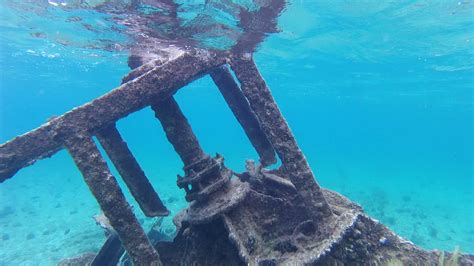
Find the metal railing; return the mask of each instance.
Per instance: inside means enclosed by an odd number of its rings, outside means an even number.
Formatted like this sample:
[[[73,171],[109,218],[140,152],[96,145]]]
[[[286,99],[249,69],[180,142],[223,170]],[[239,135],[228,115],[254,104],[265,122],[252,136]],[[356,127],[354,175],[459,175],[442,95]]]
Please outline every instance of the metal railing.
[[[204,75],[210,74],[221,93],[258,153],[263,167],[276,163],[275,151],[282,163],[282,168],[297,189],[310,215],[316,221],[323,216],[332,214],[325,200],[310,168],[253,60],[248,54],[238,54],[214,52],[194,49],[185,51],[175,58],[167,62],[153,62],[136,69],[127,76],[121,86],[94,100],[53,119],[39,127],[0,146],[0,182],[12,177],[16,172],[40,159],[48,157],[65,148],[70,154],[104,213],[119,236],[125,249],[134,262],[141,264],[159,263],[159,256],[148,240],[145,233],[139,224],[115,179],[112,175],[93,140],[93,135],[97,138],[128,187],[144,213],[149,217],[167,215],[168,211],[153,188],[116,128],[115,123],[120,119],[147,106],[151,106],[166,132],[167,137],[183,161],[186,176],[178,179],[178,185],[186,190],[188,201],[200,200],[209,197],[229,180],[230,175],[223,172],[210,179],[210,174],[216,167],[221,170],[222,164],[218,158],[210,158],[201,148],[198,141],[173,96],[180,88]],[[228,64],[234,72],[240,84],[235,81],[229,69]]]
[[[303,154],[299,148],[288,125],[275,102],[252,57],[252,52],[265,36],[261,31],[250,31],[254,18],[263,18],[257,25],[276,31],[276,18],[284,7],[284,1],[275,0],[276,4],[263,7],[254,13],[242,11],[240,15],[244,33],[233,48],[228,51],[211,51],[193,48],[182,49],[166,60],[154,60],[135,69],[124,78],[121,86],[98,98],[49,121],[37,128],[0,145],[0,183],[12,177],[20,170],[63,149],[67,149],[101,208],[133,262],[139,265],[161,264],[159,255],[138,222],[115,179],[108,168],[92,137],[96,137],[145,214],[150,217],[169,215],[168,211],[115,126],[116,122],[134,112],[150,106],[161,123],[168,139],[184,163],[185,177],[178,177],[177,185],[186,191],[186,200],[190,202],[203,202],[217,195],[231,179],[232,172],[223,165],[223,159],[220,155],[212,158],[203,151],[187,120],[173,97],[180,88],[205,75],[210,75],[259,155],[262,166],[268,166],[277,163],[276,154],[281,161],[281,168],[296,188],[309,216],[315,222],[333,214]],[[214,217],[238,202],[234,199],[205,215]],[[231,69],[239,81],[234,80]],[[201,217],[197,217],[195,221],[200,222]]]

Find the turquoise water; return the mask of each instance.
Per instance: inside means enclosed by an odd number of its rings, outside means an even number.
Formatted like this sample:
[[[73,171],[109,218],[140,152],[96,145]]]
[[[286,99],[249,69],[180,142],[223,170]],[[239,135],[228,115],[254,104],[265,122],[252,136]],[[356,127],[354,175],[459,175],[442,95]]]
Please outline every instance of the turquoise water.
[[[474,65],[474,3],[470,1],[366,1],[296,1],[289,3],[279,19],[280,32],[270,35],[258,48],[254,57],[277,102],[288,121],[320,184],[324,187],[338,191],[362,205],[368,214],[381,221],[402,236],[427,249],[453,250],[458,245],[462,251],[474,253],[473,113]],[[60,13],[50,17],[40,13],[20,13],[1,0],[0,49],[0,144],[40,125],[53,115],[59,115],[100,95],[119,85],[121,77],[128,72],[126,49],[106,52],[83,44],[101,36],[115,40],[119,44],[126,41],[126,36],[106,32],[85,34],[63,20],[77,11],[50,11]],[[63,151],[54,156],[22,170],[13,178],[0,184],[0,265],[36,264],[49,265],[69,256],[88,251],[96,251],[104,240],[104,234],[91,217],[101,211],[68,154]],[[210,78],[206,77],[180,90],[177,99],[206,151],[210,154],[218,152],[226,158],[226,164],[236,170],[243,170],[245,159],[256,158],[256,154]],[[148,107],[118,122],[118,128],[165,203],[174,213],[185,206],[183,194],[175,185],[176,174],[181,173],[182,164],[163,134],[160,124]],[[97,14],[85,14],[92,24],[105,25]],[[135,211],[145,224],[150,224],[136,206]],[[33,37],[39,32],[45,32],[49,38]],[[168,219],[164,226],[172,227]]]

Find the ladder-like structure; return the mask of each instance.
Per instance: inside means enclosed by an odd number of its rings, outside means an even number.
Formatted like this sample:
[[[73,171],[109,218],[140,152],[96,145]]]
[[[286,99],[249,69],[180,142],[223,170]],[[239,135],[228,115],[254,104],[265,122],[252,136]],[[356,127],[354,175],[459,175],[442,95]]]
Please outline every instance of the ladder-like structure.
[[[51,120],[45,124],[0,146],[0,182],[4,181],[14,176],[16,172],[40,159],[49,157],[61,149],[67,149],[115,232],[96,258],[115,265],[122,253],[121,244],[132,261],[135,265],[187,264],[266,265],[288,264],[301,265],[309,263],[362,262],[371,261],[384,263],[395,260],[405,263],[437,262],[441,254],[425,251],[402,239],[377,222],[364,215],[360,207],[336,193],[320,189],[306,160],[250,55],[227,52],[211,52],[199,49],[182,50],[164,61],[157,60],[137,68],[124,78],[122,85],[101,97]],[[115,179],[110,172],[93,139],[95,135],[146,216],[165,216],[169,213],[114,125],[120,119],[149,105],[164,128],[168,140],[183,161],[185,176],[178,176],[177,185],[186,191],[186,198],[190,206],[174,218],[179,233],[172,243],[152,243],[138,222]],[[259,155],[260,167],[248,161],[247,172],[239,175],[227,168],[221,155],[211,157],[203,151],[187,120],[173,97],[179,89],[204,75],[210,75]],[[276,170],[265,170],[264,167],[277,163],[277,155],[282,165]],[[463,262],[472,263],[472,256],[459,256]],[[231,70],[235,73],[238,83],[233,77]],[[447,255],[446,261],[454,256]]]
[[[260,162],[264,166],[276,163],[275,151],[282,163],[282,168],[296,188],[307,209],[309,215],[316,221],[331,215],[331,211],[304,157],[253,60],[248,54],[240,55],[195,49],[183,51],[173,59],[166,62],[155,61],[138,68],[125,77],[122,85],[101,97],[51,120],[33,131],[18,137],[0,146],[0,182],[10,178],[19,170],[64,148],[69,152],[104,213],[119,236],[126,250],[136,263],[147,264],[159,260],[158,254],[151,246],[118,185],[116,179],[112,176],[92,137],[96,136],[145,214],[150,217],[167,215],[168,211],[154,190],[115,126],[117,120],[151,105],[166,132],[167,137],[184,163],[185,176],[178,179],[178,186],[186,190],[186,199],[190,201],[203,202],[216,192],[220,192],[231,179],[232,172],[224,167],[222,157],[211,158],[203,151],[173,96],[181,87],[209,73],[260,156]],[[232,205],[234,201],[205,219],[211,219]],[[241,85],[237,84],[227,66],[232,68]]]
[[[402,239],[382,225],[366,216],[360,207],[338,194],[320,188],[288,125],[273,98],[252,57],[253,48],[264,38],[263,32],[248,30],[256,25],[276,26],[275,18],[284,7],[284,1],[276,0],[277,5],[266,5],[253,13],[242,10],[240,23],[245,32],[230,51],[207,50],[196,48],[164,48],[166,56],[142,64],[124,77],[121,86],[98,98],[49,121],[38,128],[0,145],[0,183],[12,177],[20,170],[63,149],[67,149],[115,232],[104,245],[114,247],[110,253],[103,249],[95,258],[103,256],[115,265],[123,251],[115,248],[118,241],[135,265],[217,265],[273,265],[282,264],[291,265],[381,262],[398,262],[413,264],[438,261],[439,254],[425,251]],[[151,107],[166,133],[167,138],[184,163],[184,176],[178,176],[177,186],[185,191],[189,207],[173,218],[179,232],[171,243],[152,243],[138,222],[115,179],[101,155],[93,137],[96,137],[145,215],[150,217],[167,216],[169,212],[152,186],[115,125],[118,120],[147,107]],[[173,96],[180,88],[206,75],[210,75],[259,156],[259,166],[249,161],[246,173],[236,174],[225,166],[222,155],[210,156],[203,151],[186,118]],[[277,157],[282,165],[276,170],[264,169],[277,163]],[[472,257],[462,256],[464,262],[472,263]],[[254,18],[269,18],[255,23]]]

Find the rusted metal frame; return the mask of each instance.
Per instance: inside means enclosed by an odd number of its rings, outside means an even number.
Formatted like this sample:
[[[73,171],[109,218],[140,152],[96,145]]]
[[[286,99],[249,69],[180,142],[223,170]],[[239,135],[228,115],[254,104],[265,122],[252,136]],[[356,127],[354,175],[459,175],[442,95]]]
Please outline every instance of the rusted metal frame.
[[[101,128],[111,124],[133,112],[141,109],[150,104],[151,99],[168,97],[187,84],[207,73],[211,69],[225,63],[225,55],[218,53],[212,53],[200,50],[191,50],[186,52],[167,63],[159,64],[135,78],[93,101],[72,110],[44,124],[38,128],[1,145],[0,146],[0,183],[12,177],[16,172],[40,159],[49,157],[63,148],[64,133],[73,128],[84,130],[93,134]]]
[[[276,163],[275,151],[260,127],[259,123],[255,115],[251,109],[245,97],[234,79],[227,66],[221,66],[214,69],[210,72],[210,75],[216,85],[236,118],[244,130],[250,141],[260,157],[260,161],[264,167]]]
[[[150,217],[163,216],[167,216],[169,212],[150,183],[142,169],[129,149],[126,142],[122,138],[119,132],[116,128],[115,123],[97,132],[97,138],[107,154],[115,166],[135,199],[146,216]]]
[[[332,212],[318,185],[305,157],[299,147],[286,121],[280,111],[270,91],[258,70],[251,56],[236,55],[231,58],[231,66],[241,84],[242,90],[259,121],[263,131],[271,143],[282,162],[283,169],[297,189],[298,192],[305,204],[311,218],[316,222],[332,214]]]
[[[158,253],[153,247],[132,211],[116,180],[109,170],[106,163],[102,157],[90,134],[86,132],[80,132],[69,138],[65,142],[66,147],[83,176],[86,183],[99,204],[102,210],[119,237],[123,246],[136,265],[162,265]]]

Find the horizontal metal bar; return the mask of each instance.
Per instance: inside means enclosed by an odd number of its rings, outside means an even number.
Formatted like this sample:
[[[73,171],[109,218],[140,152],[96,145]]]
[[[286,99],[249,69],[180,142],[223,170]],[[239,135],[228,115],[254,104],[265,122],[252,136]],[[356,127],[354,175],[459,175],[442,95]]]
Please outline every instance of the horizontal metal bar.
[[[51,156],[62,148],[64,140],[72,134],[77,129],[85,130],[93,134],[102,127],[111,124],[133,112],[141,109],[150,104],[151,99],[164,98],[171,96],[180,88],[205,74],[214,67],[224,64],[227,58],[223,54],[199,50],[190,50],[183,53],[172,60],[161,65],[157,66],[106,94],[92,101],[74,109],[44,124],[38,128],[1,145],[0,146],[0,183],[11,177],[22,168],[32,164],[37,160]],[[144,71],[140,67],[138,70]]]

